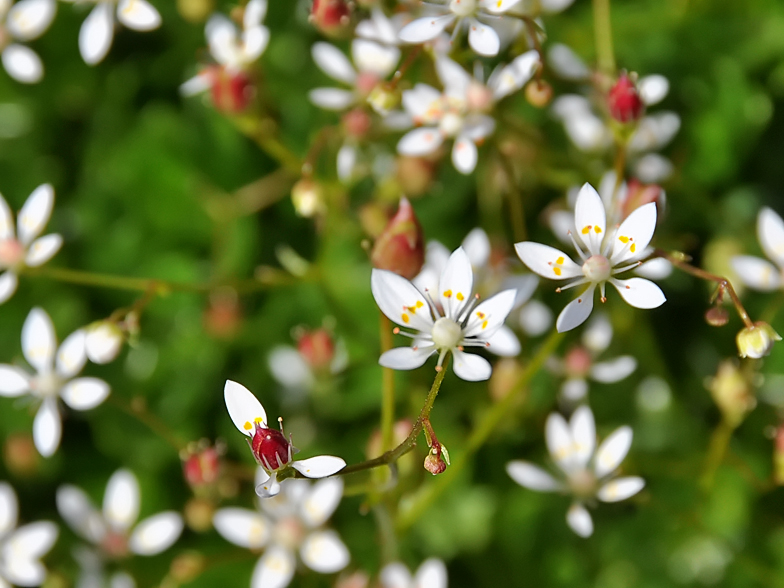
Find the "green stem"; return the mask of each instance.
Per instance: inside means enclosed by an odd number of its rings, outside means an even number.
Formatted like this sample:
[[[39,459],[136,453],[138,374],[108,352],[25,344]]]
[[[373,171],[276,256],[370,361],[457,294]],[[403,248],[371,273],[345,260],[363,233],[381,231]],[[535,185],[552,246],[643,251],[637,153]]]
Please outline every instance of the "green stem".
[[[382,370],[382,396],[381,421],[382,451],[385,452],[393,448],[393,434],[395,411],[395,407],[394,370],[384,367]],[[380,327],[381,349],[382,353],[391,349],[393,344],[391,325],[389,320],[382,312],[380,315]]]
[[[616,67],[613,46],[610,13],[610,0],[592,0],[593,7],[594,29],[598,69],[603,73],[609,76],[615,75]]]
[[[700,485],[703,491],[707,492],[712,489],[715,478],[716,472],[726,456],[731,438],[734,428],[723,418],[714,431],[711,437],[702,474],[700,478]]]
[[[511,161],[504,154],[499,144],[496,147],[502,167],[506,176],[509,189],[507,195],[509,203],[512,221],[513,235],[516,242],[524,241],[527,235],[524,210],[522,200],[522,194],[518,187],[515,171]]]
[[[113,394],[108,398],[107,403],[113,405],[146,426],[164,440],[179,454],[187,445],[179,439],[161,419],[147,411],[146,406],[141,402],[134,402],[128,403]],[[144,399],[139,398],[140,401]]]

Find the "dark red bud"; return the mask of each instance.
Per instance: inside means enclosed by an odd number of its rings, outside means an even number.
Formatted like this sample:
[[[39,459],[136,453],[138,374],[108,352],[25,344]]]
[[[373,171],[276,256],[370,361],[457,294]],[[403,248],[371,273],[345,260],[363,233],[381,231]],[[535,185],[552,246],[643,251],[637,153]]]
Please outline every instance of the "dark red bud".
[[[321,371],[328,370],[335,354],[335,347],[332,335],[325,329],[321,328],[310,331],[307,331],[299,338],[297,346],[299,352],[311,368],[315,371]]]
[[[220,456],[218,450],[214,447],[208,447],[190,455],[183,461],[183,470],[184,476],[188,484],[193,488],[197,488],[212,484],[217,481],[220,467]]]
[[[607,98],[609,111],[612,117],[616,120],[623,123],[639,120],[644,112],[645,108],[645,104],[640,96],[636,86],[632,80],[626,73],[622,73],[615,84],[610,90]]]
[[[254,97],[255,90],[252,80],[246,72],[229,72],[225,68],[216,66],[209,69],[212,84],[211,89],[211,95],[213,104],[216,110],[226,113],[233,114],[245,111]]]
[[[428,454],[424,462],[424,468],[433,475],[437,475],[443,473],[448,466],[438,451],[434,447]]]
[[[251,448],[258,463],[268,471],[274,471],[280,469],[291,461],[292,455],[292,448],[291,444],[280,431],[260,426],[257,426],[251,443]]]
[[[709,309],[705,314],[705,318],[707,323],[712,326],[717,327],[723,326],[727,324],[729,319],[729,313],[725,308],[716,306]]]
[[[412,206],[406,198],[401,198],[398,210],[374,245],[371,255],[371,262],[374,267],[391,271],[411,280],[420,272],[424,262],[425,251],[423,233]]]
[[[343,0],[314,0],[313,3],[310,17],[310,21],[325,34],[330,35],[335,35],[340,33],[347,28],[350,23],[350,18],[351,12],[349,4]]]

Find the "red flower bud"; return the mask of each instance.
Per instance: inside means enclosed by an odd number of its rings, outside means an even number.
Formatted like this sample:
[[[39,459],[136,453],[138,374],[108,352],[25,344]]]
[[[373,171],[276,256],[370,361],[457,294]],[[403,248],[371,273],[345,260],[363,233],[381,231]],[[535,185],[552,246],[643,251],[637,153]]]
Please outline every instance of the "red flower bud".
[[[252,451],[257,462],[268,471],[275,471],[280,469],[286,465],[292,460],[293,448],[289,440],[286,439],[282,432],[261,426],[257,426],[252,441],[250,442]]]
[[[615,84],[610,90],[607,98],[609,110],[612,117],[616,120],[623,123],[639,120],[644,112],[645,104],[641,98],[634,82],[626,73],[622,73]]]
[[[349,111],[343,115],[342,120],[343,127],[347,136],[358,139],[362,139],[369,131],[371,127],[371,119],[368,112],[360,108],[356,108]]]
[[[186,457],[183,462],[183,470],[184,476],[187,482],[194,490],[215,483],[218,478],[220,467],[220,452],[213,446],[210,446],[196,451]]]
[[[399,209],[375,243],[371,255],[371,261],[374,267],[391,271],[411,280],[420,272],[424,262],[425,251],[423,233],[420,225],[414,214],[413,207],[404,196],[400,201]]]
[[[211,81],[211,96],[213,104],[216,110],[230,114],[240,113],[247,109],[255,94],[255,89],[252,81],[248,74],[242,71],[232,72],[222,67],[214,66],[209,69],[209,74]]]
[[[627,194],[622,206],[622,214],[624,219],[630,215],[633,211],[642,206],[651,202],[657,203],[657,211],[660,216],[664,214],[665,192],[658,184],[644,184],[634,178],[627,183]]]
[[[350,22],[351,11],[348,3],[343,0],[314,0],[313,3],[309,20],[319,29],[324,33],[328,35],[337,35],[346,30]]]
[[[310,331],[306,331],[300,337],[297,344],[298,351],[311,368],[316,372],[328,370],[335,354],[335,345],[331,334],[324,327]]]

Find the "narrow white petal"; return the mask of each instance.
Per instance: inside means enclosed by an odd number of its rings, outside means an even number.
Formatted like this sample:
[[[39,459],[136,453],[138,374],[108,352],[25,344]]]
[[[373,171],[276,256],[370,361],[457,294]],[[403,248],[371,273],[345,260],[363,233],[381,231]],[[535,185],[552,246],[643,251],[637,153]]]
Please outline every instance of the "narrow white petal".
[[[43,65],[37,54],[31,49],[23,45],[17,44],[10,44],[2,52],[2,59],[3,65],[8,74],[16,80],[22,83],[26,83],[30,84],[39,82],[43,76]]]
[[[468,381],[483,381],[490,378],[492,371],[492,366],[487,360],[480,356],[472,353],[466,353],[455,349],[453,352],[453,369],[456,375],[462,379]]]
[[[638,493],[645,486],[645,481],[639,477],[623,477],[611,481],[602,486],[597,493],[597,498],[604,502],[617,502],[628,498]]]
[[[590,75],[590,71],[583,61],[575,54],[573,50],[566,45],[558,43],[550,45],[547,56],[547,61],[554,72],[559,76],[565,79],[573,81],[579,81],[587,79]]]
[[[48,184],[44,184],[37,187],[28,198],[18,214],[17,229],[20,242],[27,246],[40,234],[49,220],[52,212],[54,201],[54,191],[52,186]]]
[[[432,345],[420,346],[415,349],[412,347],[400,347],[389,350],[383,353],[379,359],[379,364],[384,367],[400,370],[409,370],[416,369],[422,366],[432,354],[436,352],[436,348]]]
[[[34,241],[30,247],[25,258],[25,264],[30,267],[37,267],[47,262],[58,252],[62,245],[62,237],[58,234],[49,234]]]
[[[264,481],[256,485],[255,492],[261,498],[271,498],[279,494],[281,489],[281,485],[278,481],[275,474],[273,474]]]
[[[666,278],[672,273],[672,265],[668,260],[661,258],[655,258],[644,263],[634,270],[634,273],[642,277],[653,280],[658,280]]]
[[[732,268],[742,283],[748,287],[756,290],[765,291],[772,291],[781,287],[782,283],[782,278],[780,270],[775,266],[766,260],[757,257],[744,255],[731,258],[731,262]]]
[[[466,94],[473,79],[459,64],[445,56],[437,56],[435,61],[436,71],[442,84],[446,89],[447,94],[458,99],[464,99]]]
[[[596,438],[595,423],[592,411],[586,406],[581,406],[576,409],[570,420],[570,426],[572,439],[574,443],[574,458],[576,465],[582,468],[586,467],[594,452],[596,444]]]
[[[394,46],[387,46],[365,39],[355,39],[352,43],[351,47],[353,60],[360,72],[365,72],[373,74],[383,79],[387,77],[396,67],[400,59],[400,49]]]
[[[515,244],[515,251],[523,263],[532,271],[545,278],[559,280],[583,276],[582,268],[571,260],[567,254],[553,247],[533,242],[521,242]]]
[[[487,342],[489,345],[488,350],[494,354],[503,357],[515,357],[520,354],[521,349],[521,345],[517,337],[509,327],[503,325],[487,338]]]
[[[494,132],[495,128],[495,120],[491,117],[487,115],[474,113],[466,115],[462,135],[474,142],[479,142]]]
[[[488,263],[491,253],[491,244],[487,234],[482,228],[475,228],[469,232],[467,236],[462,240],[461,246],[468,257],[473,268],[479,268],[483,267]]]
[[[321,478],[332,475],[344,468],[347,464],[342,458],[324,455],[302,460],[297,460],[292,463],[292,467],[308,478]]]
[[[561,396],[566,400],[572,403],[582,400],[588,394],[588,382],[583,378],[578,377],[574,378],[570,378],[564,381],[561,386],[560,391]]]
[[[424,127],[411,130],[400,139],[397,145],[397,152],[403,155],[414,156],[420,156],[430,154],[440,147],[443,141],[443,137],[437,129],[428,127]]]
[[[9,397],[18,397],[30,391],[29,384],[29,375],[23,370],[12,365],[2,364],[0,367],[0,396]]]
[[[251,588],[285,588],[290,583],[295,571],[295,559],[293,554],[287,549],[275,544],[267,549],[255,567],[251,581]]]
[[[380,571],[379,579],[381,588],[411,588],[413,580],[407,567],[403,563],[395,562],[387,565]]]
[[[14,221],[12,212],[5,198],[0,195],[0,240],[10,239],[15,237]]]
[[[167,511],[142,520],[135,528],[129,539],[129,547],[132,552],[138,555],[155,555],[171,547],[179,538],[182,532],[184,525],[182,517],[178,513],[171,511]]]
[[[313,375],[304,359],[297,349],[289,346],[277,346],[269,353],[268,363],[270,371],[275,379],[286,388],[308,388],[313,384],[314,380]]]
[[[86,354],[90,361],[97,364],[105,364],[111,362],[116,358],[120,351],[124,342],[124,337],[118,326],[111,324],[106,321],[88,326],[86,330],[85,347]]]
[[[600,445],[595,457],[594,469],[597,477],[601,478],[614,471],[621,463],[626,456],[631,446],[633,435],[632,429],[627,426],[623,426],[615,431]]]
[[[61,422],[56,399],[52,398],[46,398],[35,415],[33,426],[33,437],[35,445],[39,452],[44,457],[51,457],[59,446],[61,437]]]
[[[518,318],[520,326],[525,333],[530,336],[539,336],[549,330],[553,322],[553,315],[552,311],[548,306],[537,300],[531,300],[523,306],[520,310]]]
[[[566,520],[570,528],[580,537],[586,538],[592,535],[593,531],[593,523],[590,515],[583,505],[576,503],[574,503],[567,512]]]
[[[515,301],[516,293],[514,290],[505,290],[484,301],[474,308],[464,330],[464,336],[468,337],[477,336],[480,340],[492,334],[501,327],[512,309]]]
[[[337,156],[337,174],[339,179],[344,182],[348,182],[353,176],[356,165],[358,153],[356,146],[348,143],[344,143],[339,150]]]
[[[208,70],[203,70],[195,76],[182,83],[179,87],[180,94],[184,97],[190,97],[208,91],[212,86],[213,82],[213,78]]]
[[[636,153],[661,149],[671,141],[680,128],[680,117],[673,112],[658,112],[654,114],[645,116],[639,123],[636,130],[629,140],[628,146],[629,152]]]
[[[433,124],[439,119],[442,113],[442,93],[431,86],[421,83],[417,83],[413,89],[404,91],[402,95],[402,104],[406,111],[410,115],[421,124]]]
[[[611,383],[619,381],[627,377],[633,373],[637,366],[637,362],[635,358],[631,356],[622,356],[615,359],[604,362],[597,363],[591,367],[590,375],[593,380],[603,383]]]
[[[0,304],[1,304],[8,300],[16,291],[18,284],[18,279],[15,273],[11,271],[5,271],[0,277]]]
[[[267,0],[250,0],[245,7],[243,18],[243,27],[246,29],[250,29],[261,25],[266,15],[268,6],[267,4]]]
[[[633,165],[633,176],[645,184],[658,183],[666,182],[672,175],[674,170],[674,166],[670,160],[663,156],[657,153],[648,153],[636,160]]]
[[[522,460],[518,460],[507,463],[506,471],[515,482],[524,487],[537,491],[548,492],[559,490],[564,486],[550,474],[537,466]]]
[[[545,434],[545,438],[548,450],[552,458],[563,471],[568,472],[573,469],[574,457],[574,445],[569,426],[564,418],[559,413],[551,413],[546,421]]]
[[[304,523],[313,529],[324,524],[334,512],[341,500],[343,493],[344,485],[343,480],[339,477],[321,480],[309,487],[306,495],[300,506],[299,513]]]
[[[348,550],[335,532],[331,530],[312,532],[305,540],[300,549],[300,555],[306,566],[319,573],[334,573],[344,568],[348,565],[350,558]]]
[[[347,108],[356,102],[356,96],[352,91],[335,88],[315,88],[309,92],[308,96],[311,102],[322,109],[339,111]]]
[[[452,152],[452,160],[453,164],[458,171],[465,175],[472,173],[475,169],[478,158],[478,153],[476,145],[469,139],[461,135],[455,140]]]
[[[778,214],[768,207],[763,207],[758,215],[757,228],[758,238],[761,246],[768,257],[779,265],[779,267],[784,267],[784,222]]]
[[[390,271],[374,269],[371,275],[371,290],[375,300],[380,309],[390,320],[404,327],[410,327],[419,331],[429,332],[433,324],[428,303],[422,293],[408,280]]]
[[[120,0],[117,10],[117,16],[119,21],[128,28],[139,31],[148,31],[159,27],[161,23],[161,17],[157,10],[146,0]]]
[[[557,318],[556,325],[558,332],[565,332],[573,329],[577,327],[587,320],[593,309],[595,285],[592,284],[589,288],[567,305]]]
[[[654,283],[648,280],[641,278],[632,278],[628,280],[619,280],[615,279],[611,282],[616,288],[627,303],[637,308],[646,309],[652,309],[660,306],[667,300],[660,288]]]
[[[110,392],[110,386],[104,381],[100,379],[92,377],[83,377],[72,380],[64,385],[60,393],[63,400],[69,407],[75,410],[89,410],[94,408],[101,404],[108,396]]]
[[[114,23],[113,4],[105,2],[99,2],[85,20],[81,27],[79,35],[79,48],[83,59],[89,65],[94,65],[100,62],[106,56],[112,43],[114,31]]]
[[[597,355],[607,349],[612,341],[613,333],[613,328],[606,314],[604,313],[598,313],[587,325],[582,337],[583,344],[591,351]]]
[[[257,26],[243,31],[242,36],[241,62],[247,64],[256,61],[265,51],[269,42],[269,30],[263,26]]]
[[[585,183],[578,194],[575,206],[575,223],[578,236],[592,254],[599,254],[601,250],[601,244],[606,232],[606,215],[604,203],[596,190],[590,184]]]
[[[455,17],[452,13],[442,16],[429,16],[416,19],[409,23],[400,30],[399,37],[404,42],[417,44],[434,39],[440,34],[454,21]]]
[[[45,32],[53,21],[56,11],[56,0],[19,0],[9,11],[6,18],[6,28],[12,37],[19,40],[26,41],[37,38]]]
[[[333,79],[344,83],[350,86],[354,85],[356,78],[356,73],[348,58],[343,52],[333,45],[323,42],[316,42],[310,51],[317,66],[327,75]]]
[[[0,482],[0,537],[4,536],[16,526],[18,514],[18,504],[16,495],[11,485],[6,482]]]
[[[447,588],[447,582],[448,580],[446,566],[440,559],[434,558],[429,558],[421,564],[413,580],[412,588]]]
[[[545,13],[550,14],[558,13],[564,10],[573,4],[575,0],[541,0],[542,11]]]
[[[216,530],[223,538],[236,545],[249,549],[259,549],[265,546],[269,540],[271,533],[271,526],[265,517],[256,511],[240,508],[229,507],[217,510],[213,517],[213,524]]]
[[[231,419],[239,431],[248,436],[252,437],[254,433],[254,423],[260,423],[266,426],[267,422],[266,412],[261,404],[255,396],[246,388],[240,384],[231,380],[227,380],[224,389],[224,395],[225,403]]]
[[[640,97],[646,105],[650,106],[660,102],[666,97],[669,91],[669,83],[666,77],[657,74],[643,77],[637,82],[637,87]]]
[[[101,514],[95,509],[87,495],[80,489],[74,486],[65,484],[59,487],[56,494],[56,504],[59,514],[74,531],[85,539],[93,543],[97,543],[104,537],[105,529]]]
[[[18,528],[11,536],[8,540],[7,547],[11,547],[11,552],[24,557],[32,559],[39,559],[47,553],[53,547],[58,535],[58,528],[54,523],[43,521],[28,524]]]
[[[638,255],[647,247],[651,240],[656,226],[657,213],[656,204],[652,202],[640,207],[633,211],[622,223],[615,234],[611,262],[614,266]]]
[[[137,520],[140,506],[140,492],[138,480],[132,472],[126,469],[120,469],[113,474],[107,484],[103,502],[103,515],[108,525],[113,529],[119,531],[124,531],[130,528]]]
[[[451,255],[440,277],[438,296],[446,316],[455,320],[459,318],[459,313],[466,305],[473,293],[473,272],[469,258],[462,247],[458,247]]]
[[[71,378],[80,372],[83,368],[87,360],[85,347],[86,333],[83,329],[79,329],[67,337],[60,346],[57,352],[56,359],[56,369],[58,373],[62,378],[67,379]]]
[[[208,43],[211,55],[221,65],[235,67],[238,63],[240,50],[238,46],[237,29],[233,22],[221,14],[214,14],[209,19],[205,27],[205,33]]]
[[[468,41],[471,48],[478,54],[484,56],[493,56],[497,55],[500,47],[500,39],[497,32],[491,27],[482,23],[475,19],[470,19],[469,24],[469,28]]]
[[[514,6],[518,4],[521,0],[480,0],[480,4],[489,12],[499,14],[507,11]]]
[[[531,50],[517,57],[509,65],[495,70],[488,80],[487,84],[493,91],[494,98],[498,100],[520,89],[531,79],[540,63],[539,59],[539,55],[537,51]]]

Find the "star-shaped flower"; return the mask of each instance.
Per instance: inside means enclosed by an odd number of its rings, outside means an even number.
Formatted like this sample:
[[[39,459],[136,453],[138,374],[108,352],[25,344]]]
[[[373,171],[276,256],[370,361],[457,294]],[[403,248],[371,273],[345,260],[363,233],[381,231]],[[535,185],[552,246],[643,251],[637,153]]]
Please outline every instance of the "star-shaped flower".
[[[44,70],[43,65],[38,55],[31,49],[26,46],[12,41],[30,41],[38,38],[48,29],[54,18],[56,10],[56,0],[21,0],[15,4],[10,0],[0,0],[0,48],[2,52],[1,56],[4,68],[11,77],[22,83],[36,83],[42,79]]]
[[[414,341],[412,346],[392,349],[382,355],[379,362],[384,367],[406,370],[418,368],[433,354],[439,354],[436,370],[440,369],[447,352],[453,353],[455,374],[467,381],[479,381],[489,379],[492,369],[490,363],[478,355],[464,353],[464,347],[486,347],[492,351],[491,338],[503,325],[515,302],[516,292],[513,288],[503,291],[477,305],[478,296],[473,297],[473,273],[470,260],[462,248],[458,248],[450,257],[439,279],[438,293],[420,292],[414,284],[402,277],[389,271],[374,269],[371,278],[372,293],[381,311],[397,325],[414,329],[414,334],[395,329],[396,333],[411,337]]]
[[[546,425],[546,440],[549,452],[561,473],[558,479],[546,471],[526,461],[512,461],[507,464],[507,471],[514,481],[527,488],[538,491],[567,493],[573,495],[573,502],[567,513],[567,522],[574,532],[583,537],[589,537],[593,531],[593,522],[585,505],[594,503],[595,499],[605,502],[617,502],[637,494],[645,485],[644,479],[635,476],[615,477],[615,472],[627,454],[632,442],[632,431],[628,426],[618,427],[596,450],[596,434],[593,414],[587,406],[581,406],[574,412],[569,423],[559,414],[553,413],[549,416]]]
[[[760,245],[766,256],[775,263],[758,257],[745,255],[732,257],[731,266],[743,284],[755,290],[764,291],[772,291],[784,287],[784,222],[780,216],[770,208],[764,207],[759,212],[757,222],[757,234]]]
[[[447,570],[442,560],[435,558],[430,558],[422,563],[413,577],[410,572],[404,564],[397,562],[390,563],[381,570],[379,579],[381,588],[447,588]]]
[[[522,242],[515,245],[519,258],[534,272],[548,279],[561,280],[573,279],[566,286],[560,287],[557,291],[585,284],[589,285],[578,297],[566,306],[557,319],[556,326],[559,332],[568,331],[582,324],[589,316],[593,308],[594,291],[599,287],[601,299],[605,301],[605,288],[607,281],[614,286],[627,303],[637,308],[652,309],[664,303],[666,299],[660,288],[649,280],[637,277],[626,280],[620,280],[613,276],[638,266],[638,262],[630,262],[647,247],[652,238],[656,223],[656,205],[652,202],[633,211],[611,234],[607,230],[605,209],[599,194],[587,182],[580,191],[575,206],[576,237],[570,233],[576,250],[582,262],[577,264],[560,250],[535,242]]]
[[[0,365],[0,396],[13,397],[29,394],[41,402],[33,424],[33,437],[37,450],[45,457],[51,456],[58,448],[61,437],[61,420],[58,407],[58,396],[73,410],[89,410],[101,404],[110,392],[109,385],[102,380],[92,377],[75,378],[87,361],[85,346],[85,330],[79,329],[66,338],[58,349],[55,332],[50,317],[41,308],[33,308],[25,321],[22,332],[22,350],[27,361],[37,372],[32,375],[20,368],[5,364]]]

